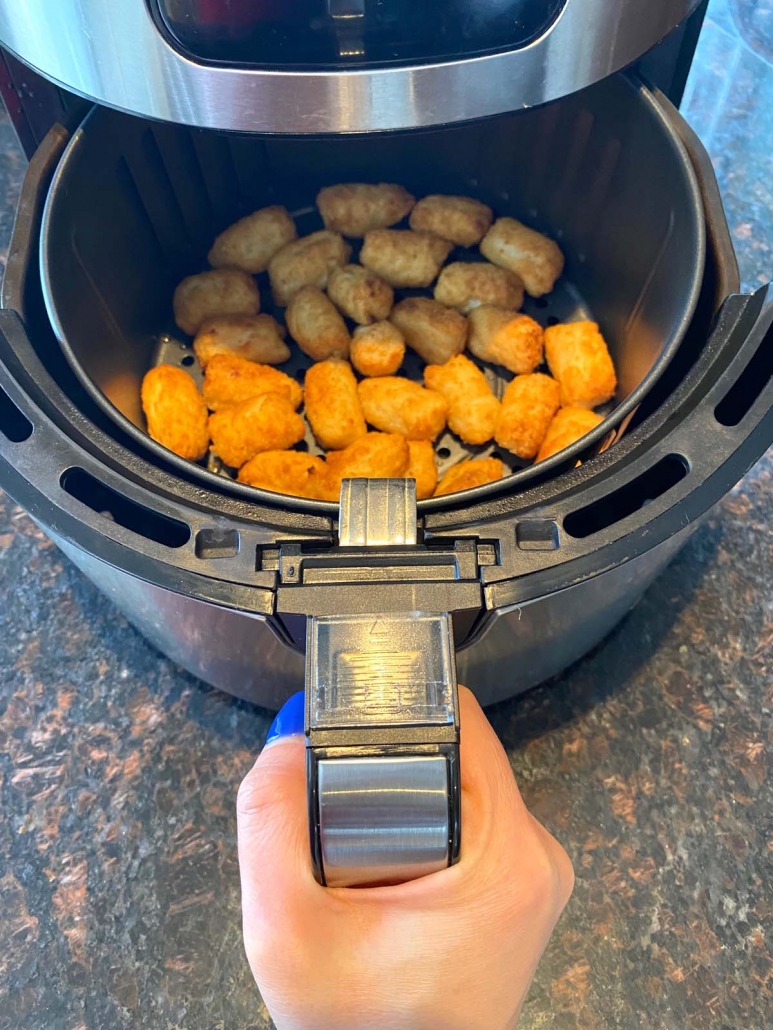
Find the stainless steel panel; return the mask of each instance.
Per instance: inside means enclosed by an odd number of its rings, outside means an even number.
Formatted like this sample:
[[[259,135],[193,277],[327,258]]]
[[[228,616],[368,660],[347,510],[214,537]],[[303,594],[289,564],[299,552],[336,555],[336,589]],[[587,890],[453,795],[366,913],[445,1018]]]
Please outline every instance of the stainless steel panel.
[[[559,17],[541,37],[521,50],[450,62],[409,67],[392,66],[344,71],[297,72],[202,64],[188,59],[172,47],[158,31],[145,0],[0,0],[0,42],[24,61],[54,81],[101,103],[148,117],[206,127],[268,133],[351,133],[437,125],[482,117],[541,104],[576,91],[628,65],[667,34],[697,6],[699,0],[570,0]]]
[[[521,605],[497,610],[491,617],[480,636],[457,654],[457,679],[474,691],[482,705],[493,704],[529,689],[562,672],[602,641],[636,604],[649,586],[698,526],[698,522],[651,550],[625,564],[569,588]]]
[[[447,867],[449,857],[449,814],[447,765],[444,757],[435,756],[348,759],[319,761],[319,800],[321,848],[327,886],[388,883],[416,878]]]
[[[160,588],[132,576],[65,542],[46,529],[48,534],[83,573],[123,612],[132,624],[162,652],[194,675],[222,690],[273,710],[277,709],[294,693],[304,687],[304,656],[288,647],[279,637],[266,619],[217,606]]]

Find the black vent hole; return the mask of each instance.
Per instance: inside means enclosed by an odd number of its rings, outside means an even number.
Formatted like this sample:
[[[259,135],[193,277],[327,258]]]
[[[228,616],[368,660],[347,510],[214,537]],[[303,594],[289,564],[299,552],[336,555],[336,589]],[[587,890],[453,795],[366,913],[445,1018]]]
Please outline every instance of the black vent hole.
[[[619,489],[587,506],[569,514],[564,520],[564,529],[570,536],[581,539],[588,537],[609,527],[634,513],[661,496],[678,484],[688,474],[689,468],[686,459],[678,455],[669,455],[634,480]]]
[[[112,489],[81,468],[73,467],[62,473],[60,483],[65,492],[107,520],[115,523],[141,536],[171,548],[180,548],[189,541],[191,532],[186,524],[145,507]]]
[[[739,425],[753,405],[773,375],[773,328],[764,337],[755,353],[744,370],[715,409],[715,417],[722,426],[733,427]]]
[[[24,442],[32,435],[33,427],[27,418],[16,406],[6,393],[0,388],[0,431],[10,441],[16,443]]]

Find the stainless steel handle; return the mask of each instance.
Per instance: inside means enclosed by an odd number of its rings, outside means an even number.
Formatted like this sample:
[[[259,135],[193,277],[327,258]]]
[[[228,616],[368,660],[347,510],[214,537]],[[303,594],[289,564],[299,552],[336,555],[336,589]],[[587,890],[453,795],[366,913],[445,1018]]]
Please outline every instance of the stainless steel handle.
[[[458,859],[460,842],[459,740],[458,707],[451,619],[447,613],[416,612],[310,617],[307,625],[306,728],[311,848],[318,880],[329,886],[360,886],[400,882],[440,870]],[[340,546],[404,547],[416,543],[416,497],[414,480],[348,480],[341,487]]]

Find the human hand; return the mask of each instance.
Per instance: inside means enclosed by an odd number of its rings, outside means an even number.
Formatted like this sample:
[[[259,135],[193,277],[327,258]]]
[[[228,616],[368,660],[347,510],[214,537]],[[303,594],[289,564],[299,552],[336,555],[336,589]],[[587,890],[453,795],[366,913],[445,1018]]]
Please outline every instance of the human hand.
[[[265,1002],[279,1030],[509,1030],[514,1027],[536,966],[574,886],[571,862],[560,844],[526,811],[503,748],[471,691],[460,687],[462,818],[462,855],[457,865],[406,884],[374,888],[324,888],[315,881],[310,860],[306,800],[305,747],[301,728],[266,747],[240,787],[237,810],[244,935],[248,960]]]

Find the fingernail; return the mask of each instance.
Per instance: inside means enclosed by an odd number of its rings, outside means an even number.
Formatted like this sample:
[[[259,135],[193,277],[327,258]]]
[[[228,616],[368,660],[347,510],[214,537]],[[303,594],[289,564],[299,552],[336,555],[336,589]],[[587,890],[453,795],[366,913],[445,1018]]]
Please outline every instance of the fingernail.
[[[305,724],[305,691],[300,691],[289,698],[277,714],[269,729],[266,740],[266,746],[279,740],[294,735],[304,734]]]

